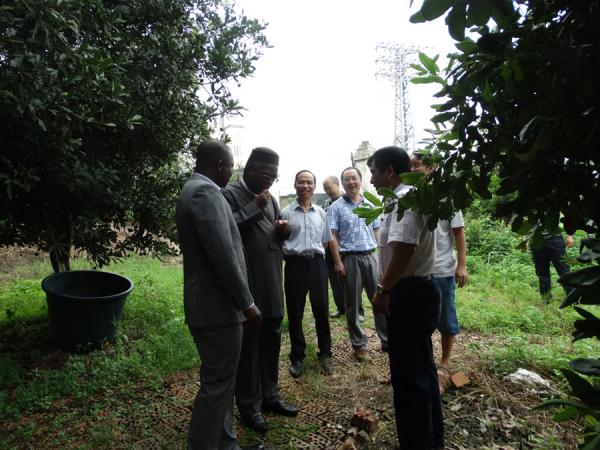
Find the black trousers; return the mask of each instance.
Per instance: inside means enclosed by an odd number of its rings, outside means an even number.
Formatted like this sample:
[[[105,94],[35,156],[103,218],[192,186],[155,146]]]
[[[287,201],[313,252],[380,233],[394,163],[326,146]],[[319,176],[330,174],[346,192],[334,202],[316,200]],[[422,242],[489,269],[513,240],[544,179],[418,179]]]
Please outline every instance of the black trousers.
[[[438,324],[440,307],[440,292],[433,280],[419,277],[402,278],[391,292],[390,306],[391,314],[388,318],[388,336],[390,365],[398,439],[402,450],[430,450],[443,447],[443,421],[437,373],[433,355],[431,336]]]
[[[328,311],[327,268],[323,257],[317,256],[311,259],[306,259],[302,257],[287,256],[284,273],[285,278],[284,285],[291,349],[289,357],[291,361],[303,361],[306,351],[306,343],[302,326],[302,322],[306,301],[306,295],[309,294],[311,308],[315,321],[319,352],[319,356],[331,356],[331,338]]]
[[[570,271],[570,267],[565,263],[563,259],[566,255],[566,245],[562,235],[554,235],[543,239],[542,247],[538,248],[531,246],[532,256],[535,267],[536,274],[539,282],[539,290],[541,295],[545,296],[549,295],[551,288],[550,264],[552,263],[559,276]]]
[[[281,324],[283,317],[264,317],[259,330],[254,330],[244,327],[241,354],[237,374],[235,395],[238,409],[242,414],[251,415],[262,410],[263,403],[276,403],[280,398],[278,390],[278,376],[281,339]]]

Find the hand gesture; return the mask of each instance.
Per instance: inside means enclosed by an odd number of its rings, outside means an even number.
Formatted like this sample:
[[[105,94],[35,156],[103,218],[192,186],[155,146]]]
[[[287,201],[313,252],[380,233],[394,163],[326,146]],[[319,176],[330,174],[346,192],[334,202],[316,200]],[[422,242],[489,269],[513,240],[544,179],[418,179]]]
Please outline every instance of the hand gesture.
[[[263,191],[255,197],[255,200],[254,200],[256,204],[260,209],[264,209],[267,205],[270,200],[271,196],[268,190],[266,189]]]
[[[279,219],[275,221],[275,223],[277,232],[281,238],[286,239],[288,238],[291,233],[291,228],[287,220]]]
[[[390,310],[389,305],[390,301],[390,297],[389,293],[383,294],[376,293],[372,301],[372,305],[374,313],[384,314],[386,315],[390,315]]]
[[[568,235],[566,238],[566,247],[569,248],[573,247],[574,243],[574,239],[572,235]]]

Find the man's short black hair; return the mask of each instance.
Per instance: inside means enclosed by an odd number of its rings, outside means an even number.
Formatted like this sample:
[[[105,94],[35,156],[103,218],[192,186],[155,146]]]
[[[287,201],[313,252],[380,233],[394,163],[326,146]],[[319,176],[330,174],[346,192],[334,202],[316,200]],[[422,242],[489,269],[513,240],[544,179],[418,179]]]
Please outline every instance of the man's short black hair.
[[[368,158],[367,163],[369,167],[373,164],[382,172],[389,166],[392,166],[396,174],[406,173],[411,171],[411,164],[409,154],[403,149],[396,146],[388,146],[378,150]]]
[[[316,184],[316,178],[315,174],[311,171],[306,169],[302,170],[300,170],[300,171],[296,173],[295,178],[294,185],[297,181],[298,177],[301,173],[309,173],[312,175],[314,182],[315,186]]]
[[[341,172],[341,180],[343,184],[344,178],[344,174],[349,170],[355,170],[357,173],[361,181],[362,181],[362,174],[360,170],[356,167],[351,166],[346,168]]]
[[[230,157],[230,151],[228,146],[221,141],[214,139],[206,139],[197,144],[192,144],[192,148],[194,149],[196,157],[195,171],[198,172],[213,165],[216,165],[219,160],[224,160]]]

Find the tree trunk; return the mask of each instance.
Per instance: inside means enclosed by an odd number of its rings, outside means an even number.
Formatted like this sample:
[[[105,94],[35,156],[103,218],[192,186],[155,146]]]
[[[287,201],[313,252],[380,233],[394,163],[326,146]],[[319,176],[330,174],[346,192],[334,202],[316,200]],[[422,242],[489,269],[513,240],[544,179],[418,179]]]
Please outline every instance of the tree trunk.
[[[55,273],[67,271],[70,271],[70,254],[72,245],[73,231],[73,224],[71,214],[67,213],[61,218],[63,219],[59,230],[52,238],[53,243],[50,248],[49,253],[52,266]]]
[[[70,247],[66,251],[57,249],[49,252],[50,256],[50,260],[52,265],[52,267],[55,273],[66,271],[70,271]]]

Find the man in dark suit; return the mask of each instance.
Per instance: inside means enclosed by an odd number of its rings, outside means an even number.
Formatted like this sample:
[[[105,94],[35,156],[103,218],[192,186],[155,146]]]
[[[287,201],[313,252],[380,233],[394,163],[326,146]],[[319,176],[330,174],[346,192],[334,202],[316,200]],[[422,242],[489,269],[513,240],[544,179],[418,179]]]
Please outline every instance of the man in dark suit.
[[[176,223],[183,257],[184,281],[184,301],[185,319],[196,345],[201,363],[200,373],[201,385],[194,404],[188,435],[188,450],[239,450],[232,424],[236,372],[241,349],[243,321],[249,329],[259,327],[262,315],[254,302],[249,289],[241,239],[230,209],[220,191],[227,183],[233,171],[233,158],[230,150],[223,142],[207,139],[198,145],[195,172],[183,187],[176,207]],[[262,444],[245,448],[262,449]]]
[[[287,416],[297,416],[298,409],[281,398],[278,389],[278,376],[281,339],[281,325],[283,317],[282,262],[282,242],[290,233],[285,222],[280,220],[280,208],[268,190],[277,178],[279,157],[273,150],[259,146],[252,151],[245,167],[242,180],[230,184],[221,191],[229,204],[241,235],[247,262],[250,287],[255,302],[262,312],[263,320],[259,330],[244,329],[242,351],[238,368],[235,397],[242,421],[256,431],[263,433],[267,431],[267,422],[262,411],[270,411]]]

